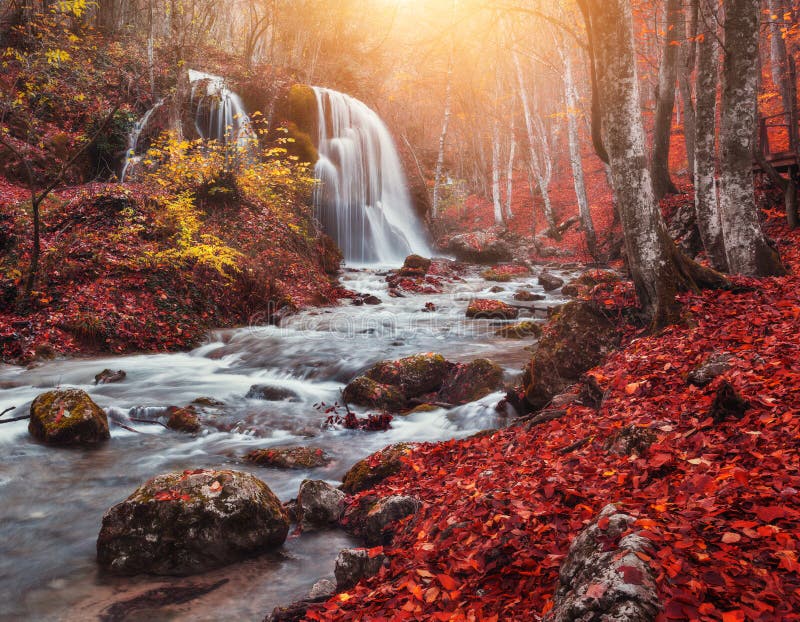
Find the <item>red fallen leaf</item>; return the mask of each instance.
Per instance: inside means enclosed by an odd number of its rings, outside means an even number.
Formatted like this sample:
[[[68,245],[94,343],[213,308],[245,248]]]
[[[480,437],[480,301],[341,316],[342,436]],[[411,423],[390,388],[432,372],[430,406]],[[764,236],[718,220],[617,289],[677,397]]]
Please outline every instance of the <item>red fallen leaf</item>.
[[[608,517],[602,517],[597,523],[598,528],[602,530],[606,530],[608,527],[610,522]]]
[[[173,498],[171,491],[160,491],[154,495],[154,500],[159,501],[163,501],[172,500]]]
[[[672,455],[665,453],[657,453],[650,457],[648,463],[653,467],[657,468],[662,466],[672,460]]]
[[[736,543],[741,541],[741,535],[737,533],[733,532],[725,532],[721,538],[723,543],[729,544]]]
[[[634,566],[621,566],[617,569],[623,576],[625,583],[633,585],[641,585],[643,582],[643,574],[640,569]]]
[[[740,609],[722,613],[722,622],[744,622],[745,618],[745,613]]]
[[[768,523],[779,518],[782,518],[786,516],[786,512],[785,508],[778,506],[769,506],[765,507],[757,507],[753,510],[757,517],[763,521]]]
[[[451,591],[456,590],[460,585],[451,577],[445,574],[437,574],[436,576],[440,583],[446,590]]]
[[[607,588],[606,584],[600,583],[592,583],[588,588],[585,594],[586,597],[590,598],[594,598],[598,599],[602,597],[605,592]]]
[[[221,490],[222,488],[222,484],[218,481],[214,481],[209,487],[209,488],[212,492],[216,492]]]
[[[637,382],[632,382],[634,383],[630,383],[625,386],[625,392],[627,395],[631,395],[635,393],[638,389],[641,383]]]

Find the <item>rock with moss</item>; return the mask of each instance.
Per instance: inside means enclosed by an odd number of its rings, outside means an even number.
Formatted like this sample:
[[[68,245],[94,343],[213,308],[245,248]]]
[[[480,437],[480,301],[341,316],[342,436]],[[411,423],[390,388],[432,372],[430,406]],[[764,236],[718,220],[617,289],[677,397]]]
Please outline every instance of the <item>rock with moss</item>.
[[[399,472],[403,465],[402,461],[403,457],[410,453],[413,446],[407,443],[398,443],[387,447],[382,450],[371,455],[358,462],[345,474],[341,488],[345,493],[354,494],[373,487],[387,478]]]
[[[497,300],[483,299],[473,299],[469,304],[466,313],[467,317],[473,319],[498,319],[507,320],[516,319],[520,313],[517,308]]]
[[[286,538],[289,528],[289,519],[281,503],[265,483],[249,474],[235,471],[199,469],[160,475],[146,482],[124,501],[112,507],[104,514],[97,542],[97,557],[101,568],[116,574],[130,575],[144,573],[163,575],[190,575],[226,565],[280,546]]]
[[[413,253],[406,258],[403,265],[398,272],[398,275],[404,277],[424,277],[427,273],[431,266],[432,261],[429,259]]]
[[[383,361],[375,365],[364,374],[370,379],[385,385],[390,385],[398,388],[406,398],[413,398],[437,389],[441,386],[452,365],[440,354],[432,353],[423,353],[393,361]]]
[[[245,460],[260,466],[283,469],[312,469],[326,466],[332,461],[331,457],[320,448],[306,447],[283,447],[260,449],[253,450],[245,456]]]
[[[438,395],[440,401],[450,404],[458,405],[468,403],[480,399],[502,387],[503,379],[503,371],[498,365],[487,359],[477,359],[469,363],[458,365],[454,372],[446,379],[441,388]]]
[[[347,403],[395,412],[402,410],[406,407],[406,399],[400,390],[394,386],[379,383],[365,376],[359,376],[348,384],[343,391],[343,398]]]
[[[488,281],[499,282],[510,282],[513,278],[514,275],[508,272],[502,272],[495,269],[487,269],[482,272],[481,275],[482,278]]]
[[[538,343],[532,358],[523,375],[525,400],[529,408],[535,410],[543,407],[556,395],[579,380],[582,374],[598,364],[619,344],[620,335],[615,325],[596,306],[586,301],[573,301],[564,305],[552,315]]]
[[[38,440],[51,445],[70,446],[79,446],[94,445],[110,439],[109,425],[106,414],[89,396],[85,391],[74,389],[49,391],[36,397],[30,407],[29,433]]]
[[[304,480],[301,484],[297,499],[297,518],[303,529],[309,529],[317,527],[329,527],[334,525],[339,521],[344,509],[345,493],[340,490],[321,480]]]
[[[168,428],[177,431],[187,433],[198,433],[201,429],[201,425],[195,408],[191,405],[183,408],[171,407],[168,410],[169,417],[166,424]]]
[[[524,321],[518,323],[502,327],[494,332],[495,336],[510,339],[520,339],[528,337],[539,337],[542,332],[541,324],[533,321]]]

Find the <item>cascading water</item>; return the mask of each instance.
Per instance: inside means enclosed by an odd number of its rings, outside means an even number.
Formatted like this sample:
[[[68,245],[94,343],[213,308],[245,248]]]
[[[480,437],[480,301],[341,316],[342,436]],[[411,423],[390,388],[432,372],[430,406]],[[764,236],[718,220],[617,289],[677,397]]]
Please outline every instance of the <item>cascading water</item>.
[[[255,136],[250,118],[239,95],[227,88],[223,77],[194,70],[189,70],[189,77],[192,88],[191,96],[193,108],[195,109],[195,124],[198,134],[206,139],[219,141],[225,144],[235,143],[241,150],[248,151],[254,146]],[[198,88],[205,82],[205,91],[198,96]]]
[[[162,98],[141,117],[134,125],[128,137],[128,144],[125,159],[120,177],[120,182],[124,182],[128,170],[130,166],[136,159],[136,149],[141,134],[153,114],[163,105],[164,99]]]
[[[319,138],[318,143],[319,159],[315,168],[315,176],[321,181],[315,192],[314,200],[317,216],[326,232],[336,241],[348,263],[373,263],[392,264],[402,262],[407,255],[414,253],[430,256],[431,252],[422,232],[422,226],[413,209],[400,159],[389,131],[378,115],[361,101],[340,92],[314,86],[318,107]]]

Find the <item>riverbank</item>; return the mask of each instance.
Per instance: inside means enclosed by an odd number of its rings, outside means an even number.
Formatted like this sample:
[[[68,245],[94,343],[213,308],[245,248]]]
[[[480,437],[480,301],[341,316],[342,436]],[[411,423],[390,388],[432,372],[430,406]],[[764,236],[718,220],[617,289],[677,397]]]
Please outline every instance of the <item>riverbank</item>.
[[[800,514],[800,388],[800,348],[796,334],[800,309],[800,233],[787,231],[777,211],[770,213],[769,228],[793,274],[786,277],[759,280],[736,279],[737,291],[683,294],[684,322],[653,336],[629,331],[624,346],[591,372],[603,394],[599,410],[573,402],[557,417],[460,440],[415,446],[398,474],[348,500],[352,509],[366,496],[409,495],[423,501],[417,514],[396,524],[394,542],[380,550],[389,560],[376,576],[308,611],[307,620],[414,619],[439,620],[538,620],[552,608],[559,569],[575,536],[610,502],[638,519],[632,528],[653,543],[653,555],[639,556],[652,567],[665,620],[797,620],[800,601],[797,524]],[[716,354],[727,355],[723,373],[702,387],[689,381],[689,376]],[[712,405],[726,382],[747,405],[742,417]],[[643,580],[633,571],[623,579],[635,585]]]
[[[59,191],[44,207],[42,216],[44,253],[39,282],[26,312],[19,310],[22,283],[29,259],[28,224],[20,187],[15,188],[20,202],[11,205],[2,223],[3,244],[7,251],[0,262],[0,283],[4,303],[0,307],[0,356],[3,363],[22,364],[65,356],[179,351],[200,345],[210,330],[236,326],[263,325],[284,314],[304,307],[334,303],[341,292],[334,276],[341,258],[335,246],[312,228],[306,207],[288,205],[278,214],[271,204],[241,198],[234,201],[215,200],[189,212],[179,212],[159,194],[139,184],[89,184]],[[181,238],[187,226],[186,217],[194,220],[192,236],[204,243],[183,254]]]

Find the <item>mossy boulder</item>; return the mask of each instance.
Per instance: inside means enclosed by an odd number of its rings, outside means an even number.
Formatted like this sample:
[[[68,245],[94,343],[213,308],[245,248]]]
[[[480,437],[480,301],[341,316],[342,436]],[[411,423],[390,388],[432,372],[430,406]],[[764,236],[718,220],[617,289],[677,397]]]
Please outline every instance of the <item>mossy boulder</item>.
[[[306,447],[288,447],[286,448],[271,448],[254,450],[245,455],[245,460],[260,466],[284,469],[309,469],[323,467],[331,462],[331,457],[320,448]]]
[[[293,123],[302,131],[312,136],[316,136],[318,132],[318,119],[319,109],[315,92],[312,87],[307,85],[298,83],[291,86],[287,95],[287,111],[289,121]]]
[[[89,396],[85,391],[74,389],[49,391],[36,397],[30,407],[29,433],[38,440],[51,445],[70,446],[94,445],[110,438],[109,426],[106,414]]]
[[[520,339],[528,337],[539,337],[542,333],[542,328],[541,324],[533,321],[523,321],[518,323],[502,327],[494,332],[495,336],[511,339]]]
[[[431,266],[432,261],[429,259],[416,254],[412,254],[406,258],[403,265],[398,272],[398,276],[409,277],[424,277],[427,273]]]
[[[188,406],[184,408],[171,407],[168,411],[169,417],[166,425],[170,429],[181,432],[188,433],[195,433],[200,432],[201,428],[196,409],[192,406]]]
[[[470,302],[466,312],[467,317],[473,319],[503,319],[508,320],[517,318],[519,314],[519,309],[500,301],[488,299],[475,299]]]
[[[386,447],[382,450],[371,455],[356,463],[345,475],[341,489],[348,494],[354,494],[373,487],[387,478],[399,472],[402,467],[402,458],[411,452],[413,446],[407,443],[400,443]]]
[[[510,273],[504,272],[499,272],[493,269],[486,269],[481,274],[482,278],[488,281],[499,282],[508,282],[512,280],[514,275]]]
[[[458,365],[454,372],[446,378],[438,395],[440,401],[456,405],[468,403],[480,399],[502,387],[503,379],[503,371],[498,365],[486,359],[477,359],[469,363]]]
[[[573,301],[564,305],[553,314],[523,375],[523,383],[525,399],[529,407],[535,410],[543,407],[556,395],[579,380],[582,374],[598,364],[618,345],[620,336],[615,325],[596,307],[587,301]]]
[[[347,403],[395,412],[404,409],[406,405],[406,400],[400,389],[394,386],[379,383],[365,376],[359,376],[349,383],[343,391],[343,398]]]
[[[441,386],[451,366],[441,354],[431,353],[425,353],[407,357],[394,361],[383,361],[373,366],[365,375],[372,380],[385,385],[391,385],[397,387],[406,398],[412,398],[437,389]]]
[[[129,575],[143,573],[163,575],[188,575],[207,571],[263,552],[281,545],[288,535],[289,519],[281,503],[264,482],[249,474],[235,471],[199,469],[160,475],[146,482],[124,501],[112,507],[105,513],[97,542],[97,556],[100,567],[113,573]]]

